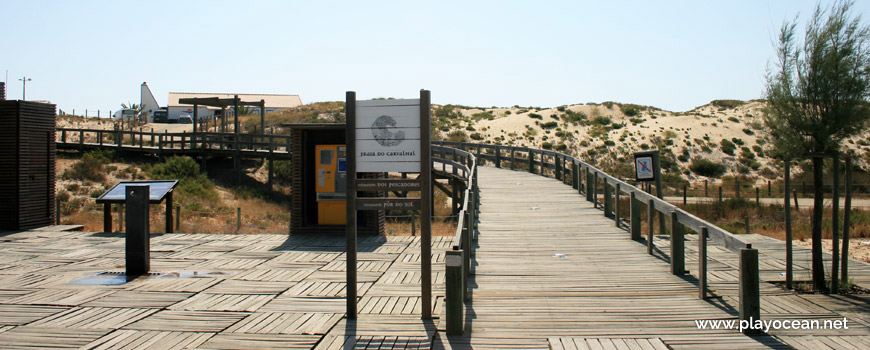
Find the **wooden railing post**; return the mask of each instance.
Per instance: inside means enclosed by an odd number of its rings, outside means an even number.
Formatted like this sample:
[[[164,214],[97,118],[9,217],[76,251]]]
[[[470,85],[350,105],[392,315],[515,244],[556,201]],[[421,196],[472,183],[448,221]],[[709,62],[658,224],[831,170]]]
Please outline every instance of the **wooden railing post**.
[[[515,169],[515,147],[512,146],[510,150],[510,169],[513,170]]]
[[[534,154],[531,148],[529,148],[528,151],[528,169],[530,173],[534,173]]]
[[[708,229],[706,226],[702,226],[698,238],[698,270],[697,277],[699,281],[699,298],[703,300],[707,298],[707,247]]]
[[[609,218],[613,218],[614,216],[613,212],[612,193],[611,187],[608,183],[606,179],[604,179],[604,213],[605,217]]]
[[[579,165],[572,161],[571,163],[572,165],[572,185],[575,190],[579,190],[580,186],[579,185]]]
[[[651,255],[653,254],[654,242],[653,243],[655,223],[654,225],[655,212],[656,212],[654,205],[654,200],[650,199],[648,203],[647,214],[648,212],[648,221],[647,244],[647,253]]]
[[[671,271],[673,275],[685,275],[685,246],[683,225],[679,222],[676,211],[672,211],[670,215],[671,217]]]
[[[562,169],[560,164],[561,164],[559,155],[557,154],[558,155],[554,155],[554,176],[556,180],[560,180],[561,181],[563,180],[562,175]]]
[[[740,321],[752,323],[760,319],[760,300],[758,254],[758,250],[753,248],[751,244],[747,244],[745,248],[740,249],[739,276],[739,309]],[[758,334],[762,330],[750,328],[743,329],[743,334]]]
[[[588,202],[592,202],[595,201],[593,197],[594,193],[593,187],[594,189],[593,176],[591,171],[587,166],[586,171],[586,180],[584,184],[584,186],[586,194],[586,198]]]
[[[568,181],[568,168],[565,164],[565,158],[566,158],[563,154],[560,158],[560,162],[562,163],[562,183],[567,185]]]
[[[598,208],[598,204],[597,199],[598,194],[597,190],[598,190],[597,186],[598,182],[598,174],[597,172],[593,172],[593,180],[591,184],[592,199],[593,205],[594,208]]]
[[[499,146],[497,144],[495,147],[495,162],[496,168],[501,168],[501,150]]]
[[[462,250],[446,250],[445,263],[446,267],[445,276],[445,303],[446,329],[447,335],[463,335],[463,330],[464,322],[463,318],[464,314],[464,304],[462,286],[462,265],[463,260],[462,255]]]
[[[236,229],[237,232],[241,230],[241,208],[239,207],[237,207],[237,217],[236,224],[237,222]]]
[[[630,232],[632,240],[641,240],[641,227],[640,202],[636,199],[636,195],[633,190],[630,194]]]
[[[614,203],[614,218],[616,228],[620,227],[620,184],[616,183],[618,184],[615,184]]]

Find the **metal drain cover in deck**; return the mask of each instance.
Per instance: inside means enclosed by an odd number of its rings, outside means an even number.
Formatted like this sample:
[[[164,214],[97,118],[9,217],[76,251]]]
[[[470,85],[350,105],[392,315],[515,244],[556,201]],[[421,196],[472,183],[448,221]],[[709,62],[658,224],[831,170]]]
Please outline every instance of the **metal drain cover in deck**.
[[[153,272],[141,275],[133,276],[128,276],[123,272],[111,271],[98,273],[79,279],[70,282],[67,284],[78,285],[120,285],[137,280],[152,279],[198,278],[213,278],[228,275],[228,273],[219,271],[201,271],[181,270],[183,271],[165,272]]]

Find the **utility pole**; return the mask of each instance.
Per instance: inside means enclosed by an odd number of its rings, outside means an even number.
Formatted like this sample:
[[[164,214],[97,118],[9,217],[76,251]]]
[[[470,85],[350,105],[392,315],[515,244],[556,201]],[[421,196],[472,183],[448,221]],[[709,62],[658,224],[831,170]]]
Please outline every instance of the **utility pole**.
[[[28,81],[32,81],[32,79],[30,78],[26,78],[26,76],[24,76],[20,79],[18,80],[22,81],[23,87],[22,96],[22,100],[26,100],[26,82]]]

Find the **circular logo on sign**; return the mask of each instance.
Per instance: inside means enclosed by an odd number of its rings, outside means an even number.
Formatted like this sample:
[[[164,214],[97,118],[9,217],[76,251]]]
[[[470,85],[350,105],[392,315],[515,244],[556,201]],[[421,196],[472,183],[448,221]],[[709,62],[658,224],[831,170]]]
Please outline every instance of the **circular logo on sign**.
[[[394,132],[389,129],[395,128],[397,124],[394,118],[386,115],[382,115],[376,119],[372,125],[372,134],[378,144],[385,147],[394,147],[402,143],[405,138],[405,131],[400,131]]]

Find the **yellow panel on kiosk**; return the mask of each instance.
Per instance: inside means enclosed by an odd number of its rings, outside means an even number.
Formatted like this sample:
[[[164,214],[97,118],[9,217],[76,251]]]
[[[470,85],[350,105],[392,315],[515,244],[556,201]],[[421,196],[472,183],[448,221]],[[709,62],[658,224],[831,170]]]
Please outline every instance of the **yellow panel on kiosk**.
[[[315,192],[317,197],[318,215],[318,225],[346,225],[346,171],[345,167],[346,161],[346,145],[315,145]]]

